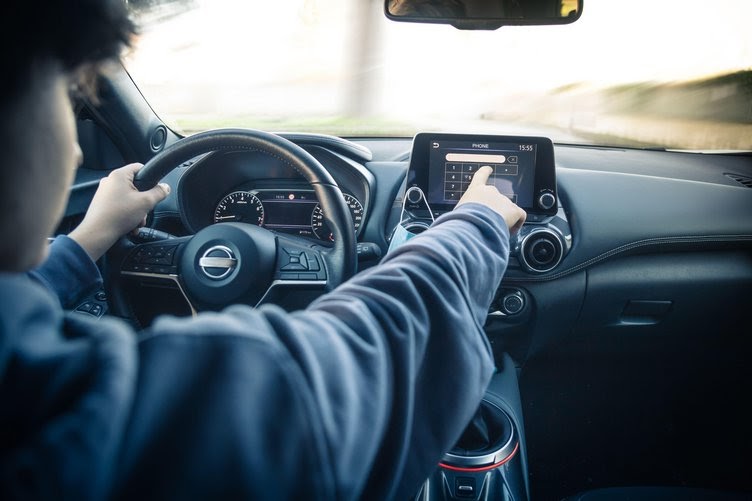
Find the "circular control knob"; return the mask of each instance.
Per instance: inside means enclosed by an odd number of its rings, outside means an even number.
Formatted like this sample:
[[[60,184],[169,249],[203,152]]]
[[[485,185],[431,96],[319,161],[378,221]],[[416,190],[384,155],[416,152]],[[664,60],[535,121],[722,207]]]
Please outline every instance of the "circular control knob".
[[[539,206],[546,210],[550,209],[554,206],[556,202],[556,198],[553,194],[549,192],[544,193],[539,196],[538,201]]]
[[[524,309],[525,305],[525,301],[524,297],[520,291],[510,291],[503,296],[501,304],[503,312],[509,315],[515,315],[519,313]]]
[[[413,187],[407,190],[406,196],[409,203],[416,204],[422,200],[423,196],[421,190],[416,187]]]

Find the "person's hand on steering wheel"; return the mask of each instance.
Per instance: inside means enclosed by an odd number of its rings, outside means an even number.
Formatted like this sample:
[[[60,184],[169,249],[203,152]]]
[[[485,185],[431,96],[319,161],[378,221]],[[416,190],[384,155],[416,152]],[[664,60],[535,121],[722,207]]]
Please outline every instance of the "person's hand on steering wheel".
[[[122,236],[144,224],[147,214],[170,193],[170,186],[162,182],[145,191],[140,191],[132,184],[136,173],[142,168],[142,164],[132,163],[111,172],[107,177],[102,179],[83,220],[68,236],[74,240],[85,250],[95,262]]]

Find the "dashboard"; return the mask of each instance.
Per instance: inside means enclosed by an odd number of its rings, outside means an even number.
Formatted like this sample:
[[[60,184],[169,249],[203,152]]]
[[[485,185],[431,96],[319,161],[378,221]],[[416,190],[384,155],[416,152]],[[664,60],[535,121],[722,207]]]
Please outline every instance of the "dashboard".
[[[512,255],[504,282],[522,284],[541,283],[576,274],[623,255],[709,245],[725,246],[747,241],[752,232],[747,214],[752,213],[750,193],[726,173],[748,174],[748,157],[552,145],[546,138],[424,133],[410,139],[373,139],[354,142],[328,136],[305,136],[296,142],[320,161],[338,183],[349,209],[358,243],[376,249],[360,267],[372,266],[386,252],[393,229],[402,220],[401,211],[404,202],[406,218],[416,232],[430,225],[431,216],[424,202],[428,201],[434,217],[451,208],[455,202],[445,198],[452,162],[460,158],[459,169],[472,168],[504,157],[505,162],[490,162],[501,180],[501,191],[515,198],[529,214],[521,231],[512,237]],[[189,161],[172,171],[166,181],[179,188],[155,210],[155,226],[177,235],[193,234],[210,225],[226,221],[245,221],[282,233],[299,235],[324,244],[332,238],[312,189],[299,174],[279,160],[257,152],[211,153]],[[420,187],[427,200],[411,200],[406,197],[409,187]],[[500,169],[517,168],[517,176],[507,176]],[[723,218],[716,213],[723,207]],[[717,208],[708,212],[707,204]]]

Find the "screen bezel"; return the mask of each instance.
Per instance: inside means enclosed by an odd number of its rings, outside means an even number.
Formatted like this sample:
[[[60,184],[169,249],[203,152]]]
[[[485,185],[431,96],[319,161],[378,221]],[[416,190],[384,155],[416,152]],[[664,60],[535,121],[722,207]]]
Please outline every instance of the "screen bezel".
[[[552,193],[558,202],[556,187],[554,152],[553,143],[549,138],[532,136],[520,136],[423,132],[415,135],[413,141],[406,187],[408,189],[413,186],[419,187],[424,193],[428,193],[429,165],[430,146],[433,141],[501,143],[536,144],[535,171],[533,193],[533,207],[521,207],[529,214],[552,216],[557,212],[557,203],[550,209],[541,208],[538,201],[543,193]],[[450,211],[457,204],[449,203],[432,203],[431,208],[435,215]],[[421,209],[421,204],[412,204],[408,201],[405,207],[409,209]]]

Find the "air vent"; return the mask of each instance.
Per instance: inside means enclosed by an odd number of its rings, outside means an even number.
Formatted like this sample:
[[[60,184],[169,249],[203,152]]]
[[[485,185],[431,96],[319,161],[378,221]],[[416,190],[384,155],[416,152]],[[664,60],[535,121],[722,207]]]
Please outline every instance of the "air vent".
[[[546,228],[535,228],[529,234],[525,235],[520,243],[520,250],[519,257],[522,264],[528,271],[536,273],[544,273],[552,270],[559,264],[563,257],[564,244],[558,235],[550,229]]]
[[[748,188],[752,188],[752,178],[735,174],[726,173],[725,176]]]

